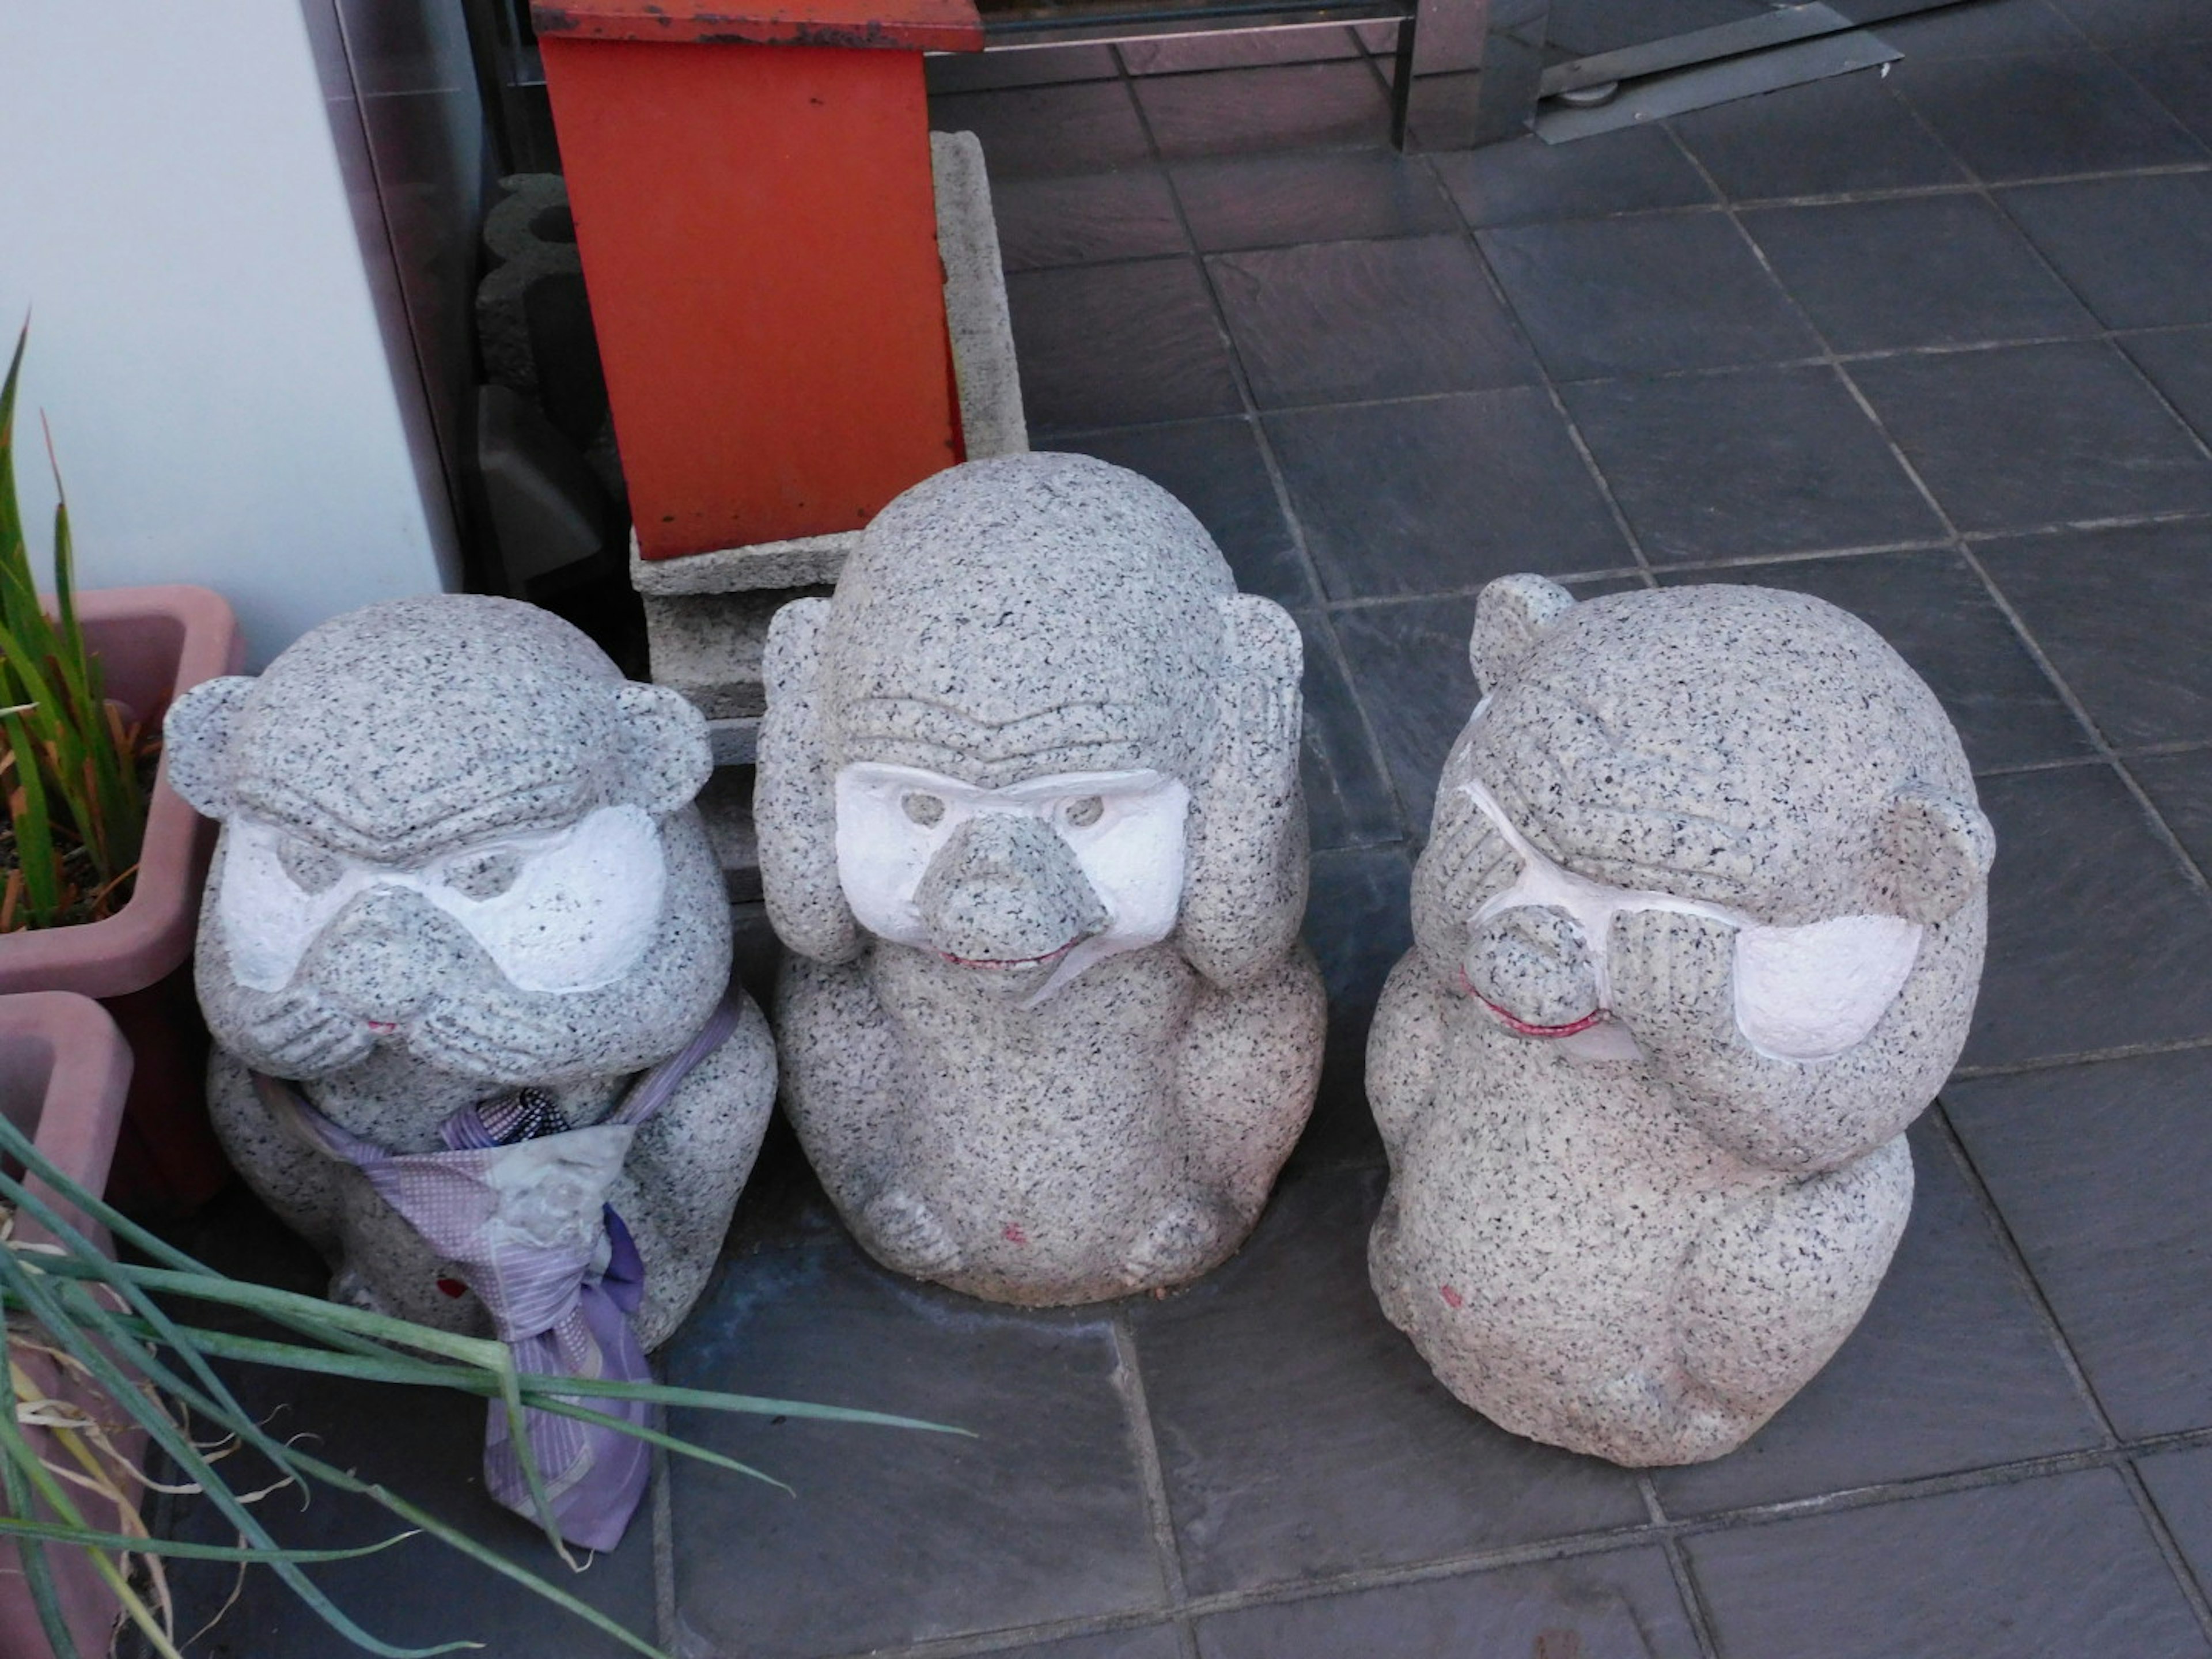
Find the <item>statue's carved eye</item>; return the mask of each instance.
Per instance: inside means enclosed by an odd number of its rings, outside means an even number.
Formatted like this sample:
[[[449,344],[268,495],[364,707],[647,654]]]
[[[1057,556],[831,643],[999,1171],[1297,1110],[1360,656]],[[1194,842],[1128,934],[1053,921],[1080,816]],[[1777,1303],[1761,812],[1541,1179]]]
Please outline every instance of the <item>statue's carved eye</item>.
[[[1064,808],[1064,816],[1068,823],[1077,828],[1087,827],[1098,822],[1103,813],[1103,804],[1101,796],[1091,795],[1073,801]]]
[[[511,887],[522,868],[520,855],[511,849],[494,848],[463,856],[447,865],[444,873],[446,884],[466,897],[476,900],[487,900],[503,893]]]
[[[903,809],[911,821],[925,827],[934,826],[943,819],[945,805],[939,797],[924,793],[915,792],[907,793],[902,799]]]
[[[286,835],[279,843],[278,860],[288,878],[302,891],[312,894],[324,892],[335,884],[343,873],[343,866],[333,854],[297,837]]]

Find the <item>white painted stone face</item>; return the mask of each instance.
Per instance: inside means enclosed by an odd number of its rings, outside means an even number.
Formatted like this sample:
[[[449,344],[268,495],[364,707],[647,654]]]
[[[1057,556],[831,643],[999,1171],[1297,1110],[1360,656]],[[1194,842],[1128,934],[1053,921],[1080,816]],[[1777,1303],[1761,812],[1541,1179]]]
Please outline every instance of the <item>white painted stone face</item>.
[[[1571,918],[1584,941],[1602,1013],[1611,1010],[1610,943],[1617,917],[1636,911],[1663,911],[1716,920],[1734,929],[1734,1006],[1738,1029],[1755,1050],[1769,1058],[1814,1060],[1838,1055],[1865,1038],[1903,988],[1917,959],[1923,929],[1894,915],[1850,915],[1796,927],[1765,927],[1740,910],[1657,891],[1630,890],[1592,880],[1560,866],[1532,846],[1481,783],[1469,779],[1460,788],[1512,848],[1522,866],[1516,880],[1484,903],[1470,921],[1470,933],[1503,912],[1525,906],[1556,908]],[[1622,1028],[1606,1043],[1585,1043],[1581,1053],[1607,1060],[1636,1057],[1635,1039]]]
[[[1068,849],[1109,917],[1105,929],[1076,944],[1025,1006],[1036,1007],[1099,960],[1158,943],[1174,930],[1182,899],[1189,790],[1177,780],[1152,770],[1058,775],[990,790],[918,769],[863,762],[842,768],[836,781],[836,847],[839,881],[860,924],[879,937],[920,949],[934,948],[916,904],[916,893],[933,859],[963,825],[986,814],[1030,817],[1048,826]]]
[[[448,851],[416,867],[400,867],[315,848],[286,867],[288,830],[241,814],[228,822],[216,915],[238,981],[253,990],[275,991],[288,984],[313,940],[358,896],[379,886],[410,890],[460,923],[510,982],[524,991],[571,994],[612,985],[631,971],[651,943],[660,917],[668,875],[658,831],[651,816],[634,805],[599,808],[565,828],[536,834],[500,836]]]

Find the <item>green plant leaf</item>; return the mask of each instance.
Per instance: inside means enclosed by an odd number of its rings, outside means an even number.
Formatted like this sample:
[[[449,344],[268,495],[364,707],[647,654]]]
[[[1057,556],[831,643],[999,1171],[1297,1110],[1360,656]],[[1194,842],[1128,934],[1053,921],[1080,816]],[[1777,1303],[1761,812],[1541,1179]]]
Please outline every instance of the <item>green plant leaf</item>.
[[[43,1540],[25,1540],[18,1547],[18,1559],[35,1611],[56,1659],[80,1659],[62,1610]],[[24,1466],[38,1462],[21,1433],[14,1407],[14,1391],[11,1381],[5,1390],[5,1410],[0,1410],[0,1490],[4,1492],[10,1512],[27,1516],[31,1511],[30,1485]],[[9,1376],[9,1337],[0,1324],[0,1376]],[[0,400],[0,422],[4,422],[5,400]],[[13,373],[11,369],[9,391],[12,392]]]
[[[420,1534],[413,1528],[362,1546],[323,1548],[282,1548],[272,1551],[248,1547],[209,1545],[154,1537],[106,1532],[88,1527],[18,1520],[11,1516],[0,1516],[0,1535],[126,1553],[260,1565],[278,1559],[296,1563],[319,1563],[355,1559],[381,1552]]]

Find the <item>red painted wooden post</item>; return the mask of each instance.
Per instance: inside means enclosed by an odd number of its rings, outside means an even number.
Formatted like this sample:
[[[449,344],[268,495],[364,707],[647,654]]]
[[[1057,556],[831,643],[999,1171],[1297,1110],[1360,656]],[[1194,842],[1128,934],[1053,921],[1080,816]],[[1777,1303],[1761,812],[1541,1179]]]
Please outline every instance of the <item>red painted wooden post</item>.
[[[533,9],[640,550],[648,560],[858,528],[898,492],[962,458],[937,243],[921,51],[981,49],[981,23],[969,0],[541,0]]]

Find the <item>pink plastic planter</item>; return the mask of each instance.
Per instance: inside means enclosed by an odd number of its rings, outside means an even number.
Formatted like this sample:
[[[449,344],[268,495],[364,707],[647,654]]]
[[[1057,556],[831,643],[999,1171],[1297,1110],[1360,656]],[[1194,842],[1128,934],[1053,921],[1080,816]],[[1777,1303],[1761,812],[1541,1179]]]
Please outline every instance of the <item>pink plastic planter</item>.
[[[98,1004],[79,994],[46,992],[0,997],[0,1106],[48,1158],[88,1190],[99,1191],[105,1183],[122,1122],[132,1065],[131,1051],[116,1024]],[[81,1652],[103,1654],[118,1607],[83,1553],[58,1547],[47,1552],[64,1608]],[[0,1654],[27,1659],[50,1652],[11,1542],[0,1542]],[[112,1528],[118,1518],[90,1492],[78,1492],[78,1502],[89,1523]],[[64,1385],[56,1392],[85,1405],[105,1420],[120,1416],[96,1394]],[[54,1371],[40,1356],[26,1355],[23,1364],[43,1387],[54,1387]],[[134,1460],[143,1455],[143,1435],[137,1431],[116,1437],[118,1449]],[[48,1237],[36,1224],[18,1220],[18,1236],[35,1239]],[[59,1456],[58,1448],[41,1445],[44,1431],[31,1430],[32,1445],[46,1455]],[[104,1249],[110,1243],[103,1230],[88,1229]],[[64,1205],[73,1221],[83,1218]]]
[[[216,830],[168,788],[165,760],[150,797],[140,872],[131,900],[113,916],[82,926],[0,934],[0,994],[61,989],[103,1000],[131,1044],[138,1063],[112,1194],[120,1203],[188,1209],[213,1194],[228,1170],[207,1125],[201,1076],[206,1051],[188,969],[198,905]],[[143,720],[157,722],[177,692],[239,668],[244,650],[234,615],[222,596],[198,586],[167,586],[97,591],[79,595],[76,607],[89,645],[103,662],[107,692]]]

